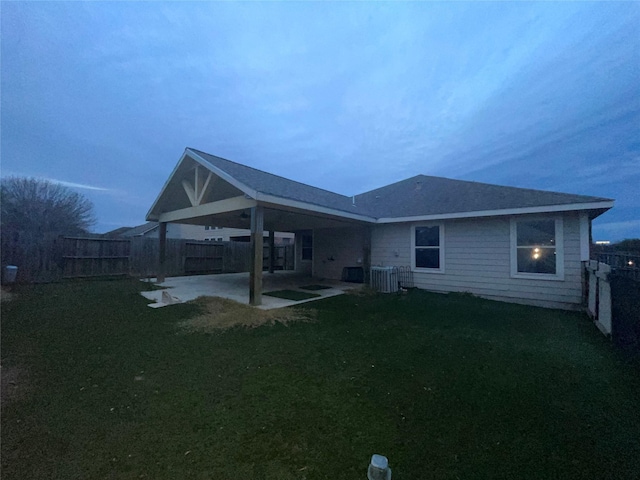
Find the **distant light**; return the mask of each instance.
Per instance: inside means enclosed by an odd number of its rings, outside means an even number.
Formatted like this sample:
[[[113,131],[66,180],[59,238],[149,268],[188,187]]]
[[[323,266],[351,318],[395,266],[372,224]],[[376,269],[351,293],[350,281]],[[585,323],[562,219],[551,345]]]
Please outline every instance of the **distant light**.
[[[534,248],[534,252],[539,253],[540,251],[540,249],[538,248]]]
[[[608,245],[612,242],[608,241],[604,241],[600,240],[602,241],[596,241],[595,244],[598,245]]]
[[[533,258],[537,260],[540,256],[540,254],[538,253],[534,253],[533,256]]]
[[[631,260],[630,259],[627,263],[629,266],[633,266],[634,264],[635,263]]]

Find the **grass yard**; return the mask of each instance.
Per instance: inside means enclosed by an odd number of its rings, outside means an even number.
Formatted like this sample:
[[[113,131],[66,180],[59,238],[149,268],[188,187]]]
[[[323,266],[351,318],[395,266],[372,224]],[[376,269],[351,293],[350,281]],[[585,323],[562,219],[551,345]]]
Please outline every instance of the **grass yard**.
[[[138,293],[145,283],[122,280],[23,287],[12,300],[2,303],[2,372],[10,379],[3,395],[10,395],[2,410],[2,479],[365,479],[369,457],[376,452],[389,457],[394,479],[565,479],[632,479],[640,476],[640,368],[617,357],[609,343],[583,315],[491,302],[463,295],[439,295],[416,291],[406,295],[368,296],[344,295],[304,305],[314,310],[313,321],[197,333],[177,327],[202,312],[202,304],[185,304],[152,310]]]

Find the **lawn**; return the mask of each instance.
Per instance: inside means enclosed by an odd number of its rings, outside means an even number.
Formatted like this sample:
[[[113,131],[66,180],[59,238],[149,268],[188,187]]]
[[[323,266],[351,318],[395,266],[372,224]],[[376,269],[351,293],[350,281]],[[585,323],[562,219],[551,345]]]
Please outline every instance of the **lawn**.
[[[151,310],[138,292],[146,286],[141,282],[121,280],[22,287],[16,298],[2,305],[2,372],[12,371],[11,398],[2,409],[2,479],[365,479],[368,461],[373,452],[388,456],[394,479],[537,479],[554,478],[614,479],[637,478],[640,473],[640,368],[619,358],[609,343],[582,314],[532,308],[487,301],[464,295],[441,295],[415,291],[405,295],[341,296],[305,304],[305,308],[318,310],[314,321],[198,333],[179,331],[178,324],[198,314],[202,306],[190,303]]]

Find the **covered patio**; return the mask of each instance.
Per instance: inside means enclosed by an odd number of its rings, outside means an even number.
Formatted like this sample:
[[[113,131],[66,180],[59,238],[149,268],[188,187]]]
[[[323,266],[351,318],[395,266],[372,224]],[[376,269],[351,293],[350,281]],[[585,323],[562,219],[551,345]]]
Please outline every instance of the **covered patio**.
[[[144,297],[155,302],[148,306],[156,308],[172,304],[190,301],[202,296],[216,296],[236,301],[245,304],[250,304],[250,297],[247,287],[249,280],[249,272],[238,273],[174,277],[168,278],[163,282],[158,284],[163,290],[141,292]],[[360,287],[356,284],[327,280],[319,280],[307,275],[289,271],[279,271],[264,275],[261,294],[262,302],[257,308],[266,310],[291,306],[309,302],[342,294],[351,289]],[[283,290],[307,294],[313,297],[299,300],[291,300],[270,296],[269,293]],[[151,279],[156,284],[158,279]]]
[[[191,285],[198,296],[219,294],[215,292],[227,292],[223,296],[255,306],[278,308],[292,303],[286,300],[262,296],[263,292],[290,288],[283,285],[291,282],[292,287],[317,284],[311,277],[340,278],[342,267],[357,265],[367,271],[369,264],[369,227],[375,220],[355,204],[355,199],[306,185],[264,172],[193,149],[187,148],[147,214],[147,221],[159,221],[159,269],[157,281],[160,285],[173,287],[171,296],[194,298],[195,293],[178,292],[178,286]],[[250,230],[252,251],[250,272],[239,274],[166,279],[164,272],[167,223],[193,224],[214,227],[230,227]],[[263,265],[263,245],[266,238],[273,255],[275,231],[295,233],[295,272],[306,276],[307,280],[289,278],[281,272],[275,273],[274,265]],[[315,231],[333,232],[323,237],[323,259],[316,256]],[[333,288],[314,291],[324,297],[342,292]],[[277,287],[273,283],[281,282],[283,286]]]

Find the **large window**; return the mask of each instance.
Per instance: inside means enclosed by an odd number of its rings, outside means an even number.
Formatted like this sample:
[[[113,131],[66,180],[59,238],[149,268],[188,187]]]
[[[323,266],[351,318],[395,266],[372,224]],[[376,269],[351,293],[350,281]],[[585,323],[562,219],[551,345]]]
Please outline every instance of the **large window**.
[[[513,219],[511,223],[512,275],[522,277],[562,279],[563,275],[562,219],[541,219],[521,220]]]
[[[412,227],[412,265],[413,269],[436,272],[440,273],[444,271],[444,227],[440,224],[435,225]]]

